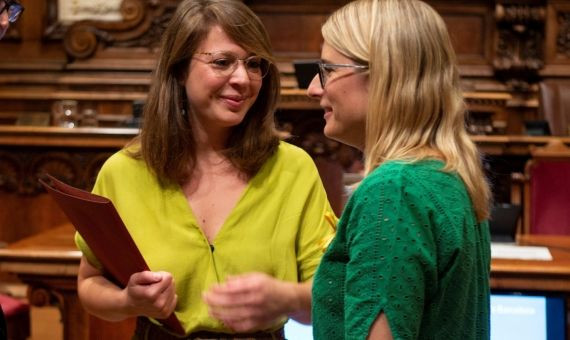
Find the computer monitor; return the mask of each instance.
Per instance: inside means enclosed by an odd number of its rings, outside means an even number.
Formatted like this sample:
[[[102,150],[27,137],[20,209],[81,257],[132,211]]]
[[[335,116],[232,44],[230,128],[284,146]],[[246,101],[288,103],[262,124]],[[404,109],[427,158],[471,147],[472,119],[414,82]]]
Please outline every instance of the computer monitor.
[[[298,322],[292,319],[288,319],[290,320],[285,324],[284,328],[285,334],[285,339],[296,340],[313,340],[312,331],[312,325],[305,325]]]
[[[517,224],[521,214],[522,209],[520,205],[506,204],[496,204],[491,211],[491,216],[489,220],[489,225],[492,242],[514,242],[516,234]]]
[[[561,340],[566,339],[566,309],[564,296],[550,293],[494,292],[491,296],[491,339],[536,340]]]
[[[304,59],[302,60],[293,60],[293,64],[295,72],[295,74],[299,89],[307,89],[315,75],[318,75],[319,70],[318,62],[321,60],[316,59]]]
[[[548,293],[492,292],[491,297],[491,340],[563,340],[566,336],[566,309],[564,296]],[[290,319],[285,326],[285,338],[297,340],[313,340],[311,326],[302,324]]]

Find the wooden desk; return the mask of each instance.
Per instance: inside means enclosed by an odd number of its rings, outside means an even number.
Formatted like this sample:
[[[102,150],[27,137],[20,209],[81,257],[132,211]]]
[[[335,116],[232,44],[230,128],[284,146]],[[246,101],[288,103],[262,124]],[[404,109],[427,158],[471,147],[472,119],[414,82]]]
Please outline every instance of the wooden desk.
[[[88,316],[83,310],[77,297],[76,280],[81,253],[75,249],[73,241],[73,227],[69,225],[64,225],[19,241],[10,245],[6,248],[0,249],[0,271],[15,273],[25,283],[29,285],[28,292],[28,299],[33,306],[55,305],[59,307],[62,315],[64,340],[88,339]]]
[[[512,260],[496,259],[492,260],[491,269],[491,279],[490,283],[492,289],[539,291],[563,292],[570,297],[570,236],[523,235],[518,238],[519,245],[548,246],[554,260],[550,261],[534,261]]]
[[[134,328],[134,320],[129,320],[119,323],[110,323],[88,315],[82,308],[77,295],[76,281],[81,254],[76,248],[73,241],[74,229],[70,224],[65,224],[11,244],[6,248],[0,248],[0,271],[16,274],[21,281],[29,285],[28,296],[31,305],[39,307],[53,304],[59,308],[62,318],[64,340],[104,339],[109,340],[130,339]]]
[[[76,292],[76,278],[81,253],[76,250],[73,241],[74,228],[70,225],[64,225],[14,243],[0,250],[0,271],[15,273],[25,283],[29,285],[28,295],[32,305],[39,306],[54,304],[61,308],[65,340],[102,339],[130,339],[133,329],[132,320],[122,324],[104,322],[94,317],[89,317],[80,305]],[[560,292],[570,295],[570,236],[520,236],[519,243],[523,245],[533,245],[548,246],[553,257],[552,261],[492,260],[491,269],[491,289],[530,291],[534,290]]]

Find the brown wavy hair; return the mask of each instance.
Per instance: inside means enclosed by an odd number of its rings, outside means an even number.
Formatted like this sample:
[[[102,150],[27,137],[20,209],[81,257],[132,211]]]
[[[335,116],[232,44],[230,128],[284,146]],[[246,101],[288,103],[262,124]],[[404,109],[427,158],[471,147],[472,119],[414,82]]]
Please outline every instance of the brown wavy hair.
[[[147,165],[157,176],[163,185],[184,183],[193,172],[196,162],[196,144],[190,119],[183,114],[184,108],[191,115],[188,105],[184,86],[180,84],[185,79],[190,62],[198,46],[206,37],[213,26],[219,25],[230,38],[244,49],[266,59],[271,62],[268,74],[263,78],[262,86],[256,100],[241,123],[233,128],[223,153],[235,167],[247,176],[253,176],[276,150],[279,142],[275,127],[274,114],[280,95],[279,71],[275,65],[269,37],[260,19],[243,2],[232,0],[187,0],[180,3],[165,31],[156,69],[153,75],[151,87],[144,108],[141,134],[129,144],[130,155],[135,158],[144,160]]]

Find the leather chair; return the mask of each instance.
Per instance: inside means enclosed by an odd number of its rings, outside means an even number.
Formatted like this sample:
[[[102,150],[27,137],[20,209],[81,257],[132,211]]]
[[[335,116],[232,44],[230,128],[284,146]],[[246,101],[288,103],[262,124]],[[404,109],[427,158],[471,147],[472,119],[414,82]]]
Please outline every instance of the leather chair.
[[[540,83],[539,88],[539,112],[542,118],[546,120],[549,124],[551,134],[557,136],[565,136],[570,135],[570,80],[547,80]]]
[[[544,147],[531,149],[532,158],[526,164],[524,176],[518,176],[523,188],[522,196],[524,200],[523,207],[523,220],[522,233],[529,234],[570,235],[570,148],[557,141],[551,143]],[[521,203],[520,191],[515,189],[512,193],[512,203]]]

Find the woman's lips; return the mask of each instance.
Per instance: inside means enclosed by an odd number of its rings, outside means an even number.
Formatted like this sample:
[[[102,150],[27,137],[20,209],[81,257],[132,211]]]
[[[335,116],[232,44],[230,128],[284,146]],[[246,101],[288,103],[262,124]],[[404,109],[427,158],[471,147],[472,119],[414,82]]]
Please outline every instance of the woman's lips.
[[[230,109],[234,109],[236,110],[241,108],[245,101],[245,97],[231,96],[222,96],[221,98],[226,104]]]

